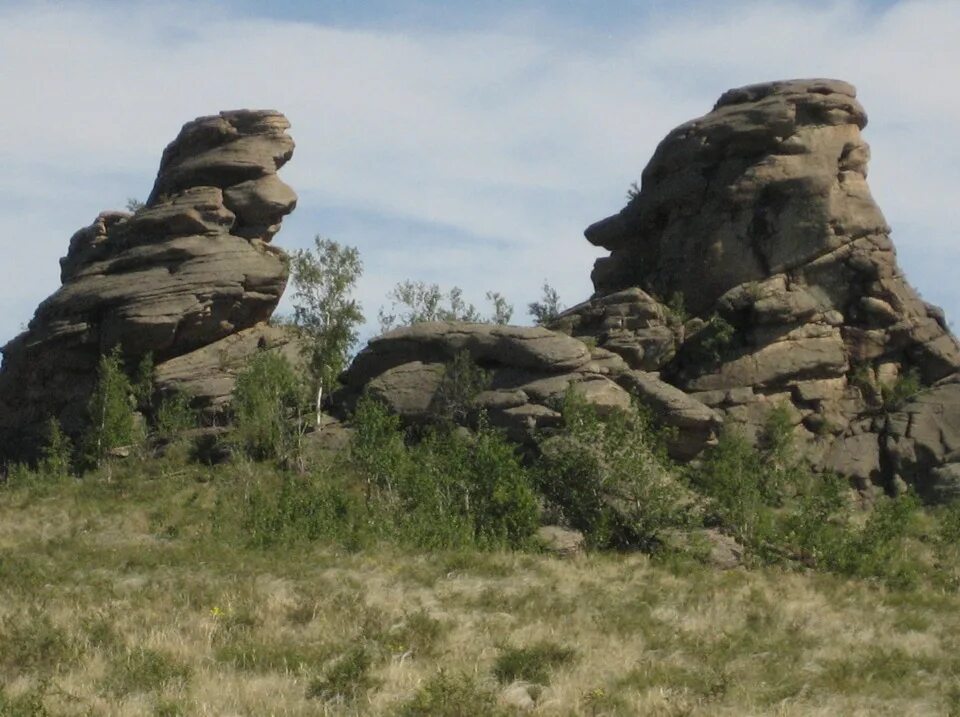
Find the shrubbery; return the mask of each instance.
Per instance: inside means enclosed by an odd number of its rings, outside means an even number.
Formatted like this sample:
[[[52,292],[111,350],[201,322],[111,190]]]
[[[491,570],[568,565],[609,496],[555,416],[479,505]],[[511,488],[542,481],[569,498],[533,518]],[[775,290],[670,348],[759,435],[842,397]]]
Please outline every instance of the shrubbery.
[[[309,400],[302,380],[285,357],[275,352],[264,351],[257,354],[243,372],[237,376],[232,405],[235,441],[247,455],[255,460],[271,459],[291,463],[299,460],[301,453],[301,439],[308,422]]]
[[[537,467],[538,483],[543,494],[560,509],[564,519],[585,534],[591,544],[598,547],[655,547],[659,531],[689,523],[691,514],[689,495],[666,456],[662,438],[653,427],[649,416],[637,406],[630,412],[617,411],[604,418],[572,389],[567,392],[562,409],[564,428],[561,433],[547,437],[541,443],[542,457]]]
[[[753,446],[734,429],[724,432],[718,445],[708,452],[701,464],[689,472],[692,484],[708,498],[708,520],[730,532],[760,560],[768,562],[796,561],[804,565],[851,576],[880,578],[902,584],[910,581],[915,570],[902,558],[906,543],[913,531],[919,504],[912,494],[891,498],[881,496],[864,521],[852,498],[850,486],[845,479],[831,474],[815,473],[794,446],[791,425],[783,408],[771,412],[757,446]]]
[[[84,462],[91,466],[98,466],[101,461],[117,449],[130,447],[143,439],[142,428],[138,423],[134,411],[134,387],[124,370],[120,348],[116,347],[111,353],[102,355],[98,366],[96,387],[88,405],[89,424],[81,445]]]

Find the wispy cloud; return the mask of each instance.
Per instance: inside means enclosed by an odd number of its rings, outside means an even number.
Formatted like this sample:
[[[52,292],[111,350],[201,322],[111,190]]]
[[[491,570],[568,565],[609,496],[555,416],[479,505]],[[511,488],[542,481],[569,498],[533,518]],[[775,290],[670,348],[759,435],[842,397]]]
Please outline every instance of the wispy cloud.
[[[283,20],[241,14],[236,3],[178,4],[13,4],[0,11],[0,95],[8,99],[0,131],[0,226],[4,239],[0,337],[11,337],[32,306],[57,287],[57,262],[71,233],[102,210],[148,192],[162,148],[185,121],[199,115],[241,106],[275,107],[290,116],[298,150],[283,176],[301,195],[300,206],[276,241],[287,248],[305,247],[316,232],[359,247],[368,267],[361,293],[371,320],[390,285],[409,277],[460,285],[478,302],[486,289],[499,289],[520,305],[536,297],[542,280],[549,277],[569,304],[586,297],[594,251],[581,237],[584,226],[621,207],[628,184],[637,178],[659,139],[677,123],[707,111],[720,92],[732,86],[781,77],[834,76],[854,82],[872,118],[866,134],[874,149],[871,185],[893,228],[907,274],[928,298],[945,305],[950,316],[960,314],[960,291],[947,268],[960,261],[960,246],[955,240],[960,151],[952,138],[960,116],[954,69],[960,65],[960,6],[953,0],[915,0],[879,9],[867,2],[680,4],[638,17],[608,13],[581,30],[581,17],[530,6],[496,18],[487,13],[481,30],[464,30],[462,25],[320,24],[288,7]]]

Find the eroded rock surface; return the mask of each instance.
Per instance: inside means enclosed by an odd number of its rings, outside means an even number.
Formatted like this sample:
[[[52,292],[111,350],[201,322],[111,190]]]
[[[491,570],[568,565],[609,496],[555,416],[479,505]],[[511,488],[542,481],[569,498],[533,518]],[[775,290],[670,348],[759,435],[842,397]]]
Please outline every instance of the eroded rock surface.
[[[475,408],[484,411],[492,425],[504,428],[511,439],[521,443],[531,443],[539,432],[559,426],[564,395],[570,386],[587,401],[605,411],[629,408],[632,394],[653,408],[666,425],[678,427],[678,439],[669,447],[676,457],[692,457],[714,439],[721,420],[713,410],[645,372],[632,370],[621,358],[603,349],[591,349],[577,339],[543,328],[448,322],[430,322],[397,329],[370,341],[341,378],[345,388],[334,398],[341,409],[348,411],[365,389],[412,425],[428,421],[435,410],[446,368],[460,352],[466,352],[473,362],[489,374],[489,386],[476,397]]]
[[[105,212],[71,238],[67,255],[61,261],[61,288],[40,304],[27,330],[4,347],[0,378],[0,452],[9,455],[25,451],[36,442],[36,428],[52,416],[59,419],[67,432],[76,432],[83,424],[86,404],[94,383],[99,354],[119,345],[131,361],[152,352],[165,388],[187,388],[202,406],[220,403],[233,387],[230,371],[220,371],[221,356],[266,346],[279,347],[289,340],[264,325],[277,305],[285,287],[288,273],[283,252],[269,243],[296,202],[296,195],[276,174],[294,153],[287,119],[279,112],[239,110],[201,118],[187,124],[164,152],[155,185],[145,206],[136,212]],[[235,356],[223,366],[228,369],[240,359]]]
[[[860,484],[878,484],[889,489],[907,482],[931,499],[960,493],[960,382],[960,350],[939,309],[923,302],[899,270],[886,221],[872,198],[866,181],[869,150],[860,133],[868,121],[851,85],[835,80],[798,80],[749,86],[724,93],[711,113],[675,128],[661,143],[643,173],[641,190],[620,212],[587,228],[587,240],[612,251],[594,267],[595,297],[563,314],[553,327],[618,354],[632,369],[658,372],[660,378],[756,436],[773,407],[783,407],[820,466],[847,475]]]

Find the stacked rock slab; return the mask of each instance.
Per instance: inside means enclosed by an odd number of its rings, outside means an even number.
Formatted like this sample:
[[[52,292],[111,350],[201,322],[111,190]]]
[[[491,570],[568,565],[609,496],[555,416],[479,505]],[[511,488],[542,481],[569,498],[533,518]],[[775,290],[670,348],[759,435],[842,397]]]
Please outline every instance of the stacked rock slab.
[[[151,353],[156,363],[161,389],[187,388],[199,405],[216,406],[230,396],[233,369],[258,348],[279,348],[289,343],[286,336],[265,324],[277,305],[289,275],[284,253],[268,244],[296,203],[296,194],[277,177],[277,170],[291,158],[294,147],[285,117],[276,111],[238,110],[190,121],[164,152],[156,183],[144,207],[134,212],[105,212],[71,239],[67,255],[61,261],[61,288],[40,304],[27,330],[4,347],[0,378],[0,451],[7,457],[29,453],[36,444],[38,427],[54,416],[69,433],[82,428],[100,354],[118,345],[129,362]]]
[[[545,328],[450,322],[428,322],[398,329],[370,341],[341,378],[344,387],[334,399],[341,411],[348,412],[364,390],[379,399],[409,424],[424,423],[434,414],[445,372],[461,351],[466,353],[474,364],[487,371],[489,386],[476,398],[475,407],[484,411],[492,425],[504,428],[511,439],[520,443],[531,443],[539,433],[560,425],[560,408],[570,385],[585,400],[603,410],[628,409],[632,393],[651,406],[667,425],[677,428],[676,438],[668,448],[677,458],[691,458],[714,440],[721,422],[718,413],[644,371],[632,370],[619,356],[603,349],[590,349],[583,342]]]
[[[774,406],[784,406],[820,467],[852,477],[863,487],[913,485],[929,499],[946,498],[960,487],[960,350],[940,310],[923,302],[898,268],[888,226],[866,183],[869,148],[860,135],[867,119],[851,85],[835,80],[795,80],[749,86],[724,93],[711,113],[677,127],[661,142],[642,175],[641,188],[624,209],[586,229],[587,240],[612,252],[597,261],[592,276],[596,292],[592,299],[562,315],[554,327],[619,354],[631,368],[651,371],[755,436]],[[921,389],[915,396],[905,395],[914,383]]]

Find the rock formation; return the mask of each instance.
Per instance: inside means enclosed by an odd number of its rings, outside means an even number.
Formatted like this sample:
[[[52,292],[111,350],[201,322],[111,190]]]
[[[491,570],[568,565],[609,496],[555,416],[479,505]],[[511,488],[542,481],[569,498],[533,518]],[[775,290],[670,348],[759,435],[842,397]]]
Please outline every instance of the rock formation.
[[[634,394],[676,431],[669,450],[677,459],[691,460],[715,439],[723,423],[755,438],[775,408],[789,421],[817,467],[849,476],[862,488],[895,491],[912,484],[929,501],[960,497],[960,349],[940,310],[923,302],[898,269],[889,229],[866,184],[869,149],[860,135],[867,118],[850,85],[836,80],[797,80],[749,86],[724,93],[712,111],[669,132],[642,173],[642,185],[622,211],[587,228],[586,239],[611,251],[593,267],[594,296],[561,315],[548,329],[433,322],[395,330],[370,342],[342,377],[344,388],[334,396],[332,411],[343,418],[366,389],[411,423],[426,421],[442,397],[445,367],[463,352],[489,373],[490,384],[475,404],[516,441],[527,443],[558,422],[560,402],[570,383],[587,400],[609,411],[627,406]],[[130,359],[153,353],[161,390],[183,389],[214,413],[230,398],[235,370],[259,347],[296,353],[286,332],[266,325],[287,282],[285,255],[268,244],[297,198],[275,173],[293,154],[285,117],[274,112],[236,111],[190,122],[164,153],[158,178],[145,207],[135,213],[107,212],[74,236],[62,265],[62,287],[39,306],[28,330],[5,347],[0,382],[0,459],[37,442],[29,436],[52,415],[71,433],[80,428],[100,353],[118,344]]]
[[[445,369],[460,352],[466,352],[473,362],[488,373],[489,387],[477,396],[475,408],[485,411],[492,425],[504,428],[511,439],[521,443],[531,443],[537,432],[560,425],[560,409],[569,385],[584,399],[604,410],[629,408],[632,393],[651,407],[665,424],[678,429],[678,437],[668,448],[678,458],[692,458],[713,440],[722,420],[716,412],[646,372],[631,370],[618,355],[603,349],[590,349],[582,342],[543,328],[448,322],[428,322],[397,329],[371,341],[342,376],[344,388],[335,399],[342,407],[349,407],[365,389],[411,424],[427,421],[437,402]]]
[[[960,488],[960,350],[940,310],[923,302],[898,269],[887,223],[870,194],[866,179],[869,148],[860,135],[867,118],[850,85],[834,80],[799,80],[750,86],[725,93],[711,112],[668,133],[642,174],[641,188],[622,211],[587,228],[587,240],[612,252],[596,262],[592,276],[597,294],[589,301],[566,312],[554,327],[619,354],[631,368],[651,371],[754,435],[774,406],[785,406],[819,466],[855,478],[861,487],[914,485],[928,498],[943,498]]]
[[[0,386],[0,457],[31,453],[38,427],[54,415],[68,432],[77,432],[83,425],[100,353],[119,345],[131,362],[152,352],[162,390],[186,386],[198,405],[217,406],[227,399],[232,389],[231,371],[258,347],[283,347],[289,339],[266,324],[285,288],[288,271],[284,253],[269,243],[296,202],[296,194],[277,177],[277,170],[291,158],[294,147],[285,117],[278,112],[241,110],[198,119],[185,125],[176,139],[165,149],[155,185],[144,207],[135,212],[105,212],[74,235],[61,265],[62,287],[40,304],[27,330],[4,347]]]
[[[563,341],[547,330],[437,324],[399,330],[373,341],[344,376],[350,396],[367,386],[410,421],[422,420],[435,396],[444,364],[461,348],[493,373],[493,389],[480,396],[480,405],[518,441],[556,422],[556,400],[570,381],[590,400],[605,406],[622,406],[633,391],[679,434],[671,450],[679,458],[691,458],[712,440],[721,421],[756,438],[775,407],[785,412],[818,468],[847,475],[863,489],[897,490],[910,483],[927,499],[945,499],[960,491],[960,346],[948,331],[942,311],[923,302],[899,271],[888,226],[866,183],[869,149],[860,134],[868,121],[851,85],[835,80],[798,80],[755,85],[726,92],[709,114],[677,127],[662,141],[642,175],[642,186],[622,211],[587,228],[586,239],[612,252],[595,263],[593,298],[563,313],[549,328],[586,341],[593,349]]]

